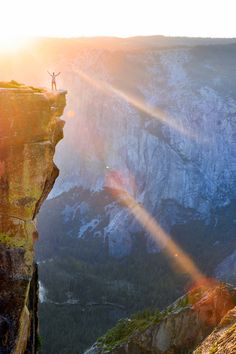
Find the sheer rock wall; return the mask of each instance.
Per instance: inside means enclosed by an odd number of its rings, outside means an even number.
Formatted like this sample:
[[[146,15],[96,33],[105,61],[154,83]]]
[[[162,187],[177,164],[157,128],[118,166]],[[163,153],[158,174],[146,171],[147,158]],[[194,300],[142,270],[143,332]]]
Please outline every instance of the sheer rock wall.
[[[0,353],[37,353],[37,271],[34,261],[34,242],[38,236],[35,224],[35,217],[42,203],[52,188],[59,171],[53,161],[56,145],[63,136],[63,121],[58,118],[62,115],[66,103],[65,98],[66,91],[55,92],[39,92],[30,89],[0,89]]]

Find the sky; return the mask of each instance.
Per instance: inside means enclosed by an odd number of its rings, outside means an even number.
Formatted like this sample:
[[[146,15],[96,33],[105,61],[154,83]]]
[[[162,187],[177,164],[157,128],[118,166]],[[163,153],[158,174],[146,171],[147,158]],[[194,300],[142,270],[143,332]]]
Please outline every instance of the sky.
[[[235,23],[236,13],[236,0],[114,0],[10,0],[0,0],[0,41],[5,41],[17,36],[75,37],[88,36],[111,36],[126,37],[140,35],[157,35],[215,37],[236,37],[236,27]]]

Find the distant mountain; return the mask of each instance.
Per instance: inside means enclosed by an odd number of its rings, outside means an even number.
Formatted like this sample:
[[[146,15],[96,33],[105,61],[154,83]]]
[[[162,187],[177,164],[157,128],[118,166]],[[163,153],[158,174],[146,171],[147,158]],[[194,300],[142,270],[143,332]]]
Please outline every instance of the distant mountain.
[[[57,149],[56,162],[61,172],[50,199],[44,206],[38,219],[42,242],[37,244],[42,283],[46,290],[47,302],[41,305],[42,331],[47,336],[45,353],[59,353],[60,345],[67,354],[69,338],[73,335],[73,344],[78,340],[81,352],[118,319],[127,313],[152,306],[165,306],[181,294],[188,280],[186,275],[175,274],[163,255],[159,246],[153,243],[147,234],[132,217],[127,209],[120,206],[112,192],[114,181],[120,183],[157,221],[195,260],[209,274],[214,274],[217,265],[235,251],[236,147],[236,89],[235,72],[236,40],[172,38],[155,36],[124,39],[115,38],[69,39],[39,39],[16,58],[0,57],[0,64],[4,66],[3,79],[13,79],[41,86],[50,85],[47,70],[62,71],[57,85],[68,90],[67,109],[64,116],[66,122],[64,139]],[[106,307],[106,301],[120,305],[124,308],[94,311],[90,317],[87,304],[93,302]],[[64,317],[76,313],[71,332],[59,323],[59,315],[62,311]],[[65,331],[57,344],[58,335],[49,335],[47,325],[53,318],[56,334]],[[95,324],[89,334],[89,329],[78,339],[78,329]],[[102,313],[105,317],[96,325],[98,318]]]
[[[57,41],[50,51],[58,55],[56,66],[62,68],[64,85],[69,91],[65,131],[65,137],[57,151],[56,162],[61,172],[51,197],[77,186],[92,191],[102,191],[107,185],[112,187],[110,176],[115,173],[119,175],[125,187],[133,197],[147,209],[168,232],[175,223],[184,223],[188,218],[203,220],[208,224],[213,217],[212,210],[227,205],[235,198],[236,164],[236,81],[232,79],[235,64],[236,46],[233,40],[216,40],[170,39],[163,37],[119,39],[112,40],[104,38],[85,40]],[[105,231],[111,254],[127,254],[131,246],[130,235],[139,230],[137,223],[122,208],[117,207],[112,209],[113,216]],[[59,49],[63,44],[71,51],[59,54]],[[40,48],[45,51],[46,46],[43,41]]]

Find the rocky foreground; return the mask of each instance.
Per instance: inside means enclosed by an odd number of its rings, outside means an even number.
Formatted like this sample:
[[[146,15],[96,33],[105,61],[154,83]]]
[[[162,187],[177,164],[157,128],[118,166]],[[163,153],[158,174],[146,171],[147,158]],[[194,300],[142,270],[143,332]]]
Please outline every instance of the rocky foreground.
[[[206,354],[219,353],[223,354],[236,352],[236,342],[235,338],[236,324],[235,306],[236,302],[236,289],[228,285],[212,283],[210,285],[198,287],[190,291],[187,295],[180,298],[163,312],[145,313],[121,321],[95,344],[86,354],[101,354],[105,353],[120,354],[128,353],[133,354],[146,354],[150,353],[161,354],[172,354],[187,353]]]

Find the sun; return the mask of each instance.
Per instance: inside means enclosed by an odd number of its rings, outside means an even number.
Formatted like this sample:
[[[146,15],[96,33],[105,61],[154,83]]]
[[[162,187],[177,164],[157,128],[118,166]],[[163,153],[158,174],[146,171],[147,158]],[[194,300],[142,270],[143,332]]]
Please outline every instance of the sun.
[[[3,34],[5,35],[0,35],[0,53],[4,53],[15,52],[19,51],[19,50],[24,48],[29,42],[29,38],[19,36],[11,35],[12,34],[7,35]]]

